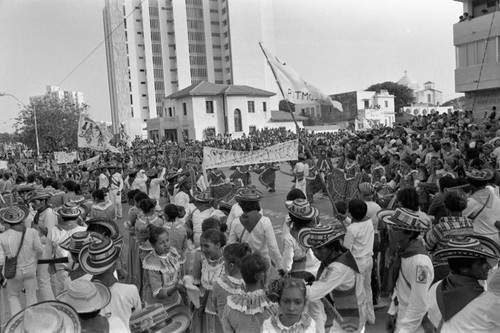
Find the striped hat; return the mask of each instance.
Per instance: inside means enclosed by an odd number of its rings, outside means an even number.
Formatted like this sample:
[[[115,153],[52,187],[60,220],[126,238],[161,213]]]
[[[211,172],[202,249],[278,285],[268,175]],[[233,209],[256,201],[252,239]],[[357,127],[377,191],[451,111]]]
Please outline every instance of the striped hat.
[[[285,205],[288,210],[289,214],[301,219],[307,220],[315,218],[319,215],[319,211],[315,207],[311,206],[309,202],[305,199],[296,199],[292,201],[285,201]]]
[[[211,196],[210,191],[205,191],[201,192],[198,192],[194,193],[193,197],[195,201],[199,202],[203,202],[207,203],[211,201],[213,199]]]
[[[120,248],[114,244],[112,240],[108,238],[105,238],[101,240],[95,240],[81,249],[79,256],[79,261],[82,268],[85,272],[91,275],[98,275],[103,273],[113,266],[120,254]]]
[[[430,228],[428,224],[420,218],[417,212],[409,209],[403,208],[397,208],[392,216],[388,215],[383,216],[382,219],[384,222],[392,226],[393,228],[398,229],[421,232],[429,230]]]
[[[475,235],[472,237],[457,237],[448,241],[446,248],[435,252],[434,257],[444,259],[457,258],[484,258],[488,259],[500,257],[500,249],[498,244],[494,241],[486,237]]]
[[[84,207],[74,202],[67,202],[62,206],[54,209],[54,213],[64,218],[72,219],[76,219],[87,211]]]
[[[123,238],[120,234],[119,228],[116,223],[112,220],[108,219],[92,219],[84,222],[87,224],[87,231],[91,233],[91,235],[98,234],[102,236],[111,238],[115,243],[117,245],[121,245]]]
[[[260,201],[263,197],[263,193],[259,191],[253,186],[249,186],[239,190],[235,197],[235,200],[239,202],[240,201],[247,201],[245,202],[252,201]]]
[[[18,204],[14,204],[0,209],[0,221],[2,221],[11,224],[17,224],[22,222],[26,219],[29,214],[29,210],[27,206],[26,205]]]
[[[345,230],[339,226],[326,225],[328,226],[319,225],[313,228],[304,228],[299,231],[298,238],[299,243],[304,247],[309,248],[317,248],[323,246],[332,242],[336,240],[342,239],[345,235]]]
[[[466,177],[473,180],[480,181],[486,181],[490,180],[494,177],[494,173],[493,170],[485,168],[481,170],[473,169],[470,172],[466,171]]]
[[[72,253],[79,254],[83,247],[91,243],[94,239],[98,239],[102,241],[103,237],[101,235],[95,234],[91,235],[88,231],[80,231],[74,233],[68,238],[59,244],[61,248],[68,251]]]

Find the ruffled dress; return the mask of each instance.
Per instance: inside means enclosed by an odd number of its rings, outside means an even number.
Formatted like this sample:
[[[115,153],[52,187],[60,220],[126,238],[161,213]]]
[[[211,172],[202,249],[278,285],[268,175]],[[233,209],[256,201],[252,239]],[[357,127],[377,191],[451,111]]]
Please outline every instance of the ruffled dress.
[[[169,288],[176,284],[179,280],[179,255],[174,247],[171,247],[169,252],[164,255],[159,255],[153,250],[143,258],[143,266],[145,279],[145,283],[143,296],[144,300],[147,304],[163,304],[167,310],[172,307],[181,303],[181,298],[179,292],[176,291],[166,298],[159,298],[157,297],[162,288]]]
[[[272,316],[264,322],[262,332],[265,333],[316,333],[316,324],[314,320],[307,314],[303,313],[300,320],[291,326],[289,328],[281,323],[279,316]]]
[[[243,280],[232,277],[228,275],[222,275],[216,282],[214,286],[211,294],[212,302],[220,319],[222,315],[225,307],[227,303],[227,297],[234,295],[240,295],[244,293],[245,284]]]
[[[216,281],[225,274],[225,270],[223,256],[216,260],[210,260],[206,258],[202,251],[197,250],[194,255],[192,276],[193,278],[193,284],[198,285],[201,291],[201,297],[207,299],[204,312],[200,314],[201,308],[199,308],[194,311],[191,323],[191,333],[202,333],[200,332],[214,333],[223,332],[221,323],[212,300],[211,294]],[[206,292],[209,294],[205,296]]]
[[[253,292],[246,293],[239,295],[235,295],[228,297],[226,306],[222,317],[224,332],[227,333],[237,332],[254,333],[261,333],[264,321],[271,316],[271,310],[273,306],[269,299],[266,296],[264,290],[260,289]]]

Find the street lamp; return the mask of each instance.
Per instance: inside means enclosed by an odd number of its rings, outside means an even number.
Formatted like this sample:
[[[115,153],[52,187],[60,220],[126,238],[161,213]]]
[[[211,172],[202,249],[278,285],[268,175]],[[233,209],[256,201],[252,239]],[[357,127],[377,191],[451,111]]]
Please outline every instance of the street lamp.
[[[35,134],[36,140],[37,158],[40,154],[39,149],[39,142],[37,124],[36,110],[37,109],[33,108],[34,114],[34,118]],[[15,96],[11,94],[7,93],[4,93],[0,92],[0,97],[7,96],[9,96],[13,98],[19,102],[19,103],[25,107],[27,107],[24,103]]]

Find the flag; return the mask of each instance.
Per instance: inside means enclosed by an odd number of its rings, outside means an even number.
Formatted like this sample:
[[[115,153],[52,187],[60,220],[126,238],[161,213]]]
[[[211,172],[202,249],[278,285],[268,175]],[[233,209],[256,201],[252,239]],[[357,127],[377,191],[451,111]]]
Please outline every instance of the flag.
[[[300,76],[294,69],[282,62],[275,56],[261,43],[259,44],[272,70],[285,99],[294,104],[304,104],[317,103],[330,105],[342,112],[343,111],[341,102],[336,101],[332,101],[330,97],[322,92],[316,87],[308,83],[300,77]]]
[[[95,150],[103,151],[110,150],[114,152],[119,150],[113,146],[109,143],[113,137],[109,130],[105,126],[101,126],[96,122],[90,118],[82,114],[79,119],[78,132],[78,147],[88,147]]]

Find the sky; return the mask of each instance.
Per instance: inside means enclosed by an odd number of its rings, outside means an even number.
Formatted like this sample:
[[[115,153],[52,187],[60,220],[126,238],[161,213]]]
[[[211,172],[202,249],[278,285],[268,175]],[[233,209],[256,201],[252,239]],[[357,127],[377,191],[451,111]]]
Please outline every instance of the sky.
[[[397,82],[407,70],[408,76],[421,84],[427,81],[435,81],[435,87],[443,92],[443,101],[459,96],[454,90],[455,51],[453,44],[453,26],[462,12],[462,2],[448,0],[271,0],[274,6],[275,42],[274,54],[296,70],[307,81],[329,94],[365,89],[372,84],[387,81]],[[94,119],[107,121],[111,120],[106,64],[102,10],[105,0],[0,0],[0,93],[12,94],[23,103],[28,105],[29,97],[44,94],[47,85],[58,85],[64,90],[76,90],[84,93],[86,103],[90,105],[90,114]],[[2,96],[0,100],[0,132],[13,132],[15,119],[22,105],[12,96]],[[96,47],[96,51],[72,72]]]

